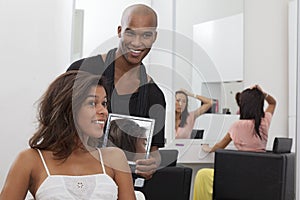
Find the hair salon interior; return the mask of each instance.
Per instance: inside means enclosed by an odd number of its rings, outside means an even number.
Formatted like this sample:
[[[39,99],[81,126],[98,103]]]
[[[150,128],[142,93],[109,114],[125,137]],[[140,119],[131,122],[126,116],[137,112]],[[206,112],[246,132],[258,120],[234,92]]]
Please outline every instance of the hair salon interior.
[[[255,84],[259,84],[276,98],[277,105],[269,132],[267,150],[272,150],[275,137],[293,138],[291,151],[295,153],[293,177],[294,177],[294,199],[300,199],[299,157],[300,138],[296,136],[300,131],[300,113],[299,80],[300,70],[296,60],[300,58],[297,27],[299,26],[299,0],[158,0],[143,0],[139,1],[129,0],[101,0],[45,0],[41,1],[31,0],[0,0],[1,42],[0,48],[2,64],[0,112],[1,126],[1,147],[0,187],[4,184],[5,178],[12,162],[20,151],[28,147],[28,140],[36,128],[36,115],[37,101],[52,80],[67,69],[71,62],[80,58],[105,52],[110,48],[118,44],[117,30],[123,9],[131,4],[140,3],[150,5],[158,13],[158,38],[145,62],[147,70],[164,93],[167,102],[165,135],[166,139],[165,149],[178,149],[177,165],[193,169],[189,184],[189,199],[192,199],[194,178],[197,170],[206,167],[214,167],[214,154],[201,153],[201,143],[207,143],[212,145],[223,137],[233,121],[238,119],[237,108],[234,97],[235,93]],[[181,88],[185,88],[194,93],[210,97],[218,101],[218,109],[197,118],[194,129],[204,129],[203,139],[174,139],[174,123],[175,91]],[[191,100],[189,104],[191,110],[199,105]],[[222,109],[229,109],[231,114],[223,114]]]

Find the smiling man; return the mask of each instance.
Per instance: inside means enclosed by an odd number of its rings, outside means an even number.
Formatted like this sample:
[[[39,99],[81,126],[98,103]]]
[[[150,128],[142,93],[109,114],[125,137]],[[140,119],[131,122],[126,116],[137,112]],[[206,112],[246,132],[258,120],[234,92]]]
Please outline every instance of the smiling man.
[[[135,4],[125,9],[122,15],[121,24],[118,28],[118,37],[120,38],[118,48],[112,49],[106,54],[99,55],[79,60],[70,65],[69,70],[80,70],[87,71],[91,73],[105,76],[107,80],[107,84],[106,88],[109,100],[109,112],[113,113],[152,118],[155,119],[154,135],[152,139],[151,154],[150,158],[137,160],[136,173],[148,179],[152,177],[152,175],[156,170],[160,163],[160,155],[157,148],[164,147],[165,111],[166,106],[164,94],[154,81],[147,73],[142,61],[150,51],[152,46],[156,39],[157,35],[157,13],[151,8],[142,4]]]

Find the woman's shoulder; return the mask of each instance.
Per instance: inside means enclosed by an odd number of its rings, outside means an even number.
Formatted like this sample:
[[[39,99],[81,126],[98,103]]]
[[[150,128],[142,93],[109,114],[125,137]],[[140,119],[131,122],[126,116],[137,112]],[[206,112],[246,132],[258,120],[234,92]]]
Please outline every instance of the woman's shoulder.
[[[22,159],[30,161],[36,160],[38,157],[38,151],[36,149],[28,148],[26,149],[25,149],[20,152],[19,151],[18,158],[21,159]]]
[[[101,152],[104,153],[122,153],[123,152],[122,149],[121,149],[117,147],[106,147],[104,148],[100,148]]]
[[[18,166],[24,169],[30,170],[34,168],[34,167],[38,161],[39,157],[38,152],[34,149],[29,148],[24,150],[23,150],[20,152],[18,154],[14,162],[16,167],[18,167]]]
[[[102,148],[100,149],[105,163],[109,166],[114,169],[124,170],[128,170],[128,164],[127,159],[125,155],[125,154],[122,149],[115,147],[105,147],[107,148]]]
[[[122,149],[115,147],[105,147],[107,148],[102,148],[100,149],[103,156],[104,157],[111,158],[115,158],[113,159],[120,158],[118,159],[125,157],[125,154]]]
[[[253,128],[254,124],[253,120],[245,119],[240,119],[232,123],[231,127],[229,128],[232,129],[242,129],[249,128]]]

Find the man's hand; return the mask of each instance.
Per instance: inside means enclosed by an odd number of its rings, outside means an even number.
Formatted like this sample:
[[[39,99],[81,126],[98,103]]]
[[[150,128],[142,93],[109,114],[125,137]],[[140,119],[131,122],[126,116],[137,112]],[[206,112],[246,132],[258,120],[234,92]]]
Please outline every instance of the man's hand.
[[[148,158],[150,159],[140,159],[136,161],[136,169],[135,173],[143,177],[147,180],[151,178],[152,178],[152,176],[156,171],[156,170],[158,167],[156,163],[156,159],[153,157]]]

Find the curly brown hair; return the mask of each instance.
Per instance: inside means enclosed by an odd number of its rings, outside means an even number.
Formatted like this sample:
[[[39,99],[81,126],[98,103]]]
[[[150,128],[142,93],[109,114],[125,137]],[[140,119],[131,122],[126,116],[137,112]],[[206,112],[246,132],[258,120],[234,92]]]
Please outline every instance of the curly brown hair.
[[[55,79],[50,85],[40,100],[38,108],[38,119],[39,125],[37,130],[34,135],[30,138],[29,143],[30,147],[33,148],[43,150],[51,150],[56,159],[66,159],[71,154],[74,149],[79,148],[81,143],[80,138],[80,131],[77,126],[76,116],[83,102],[86,98],[91,87],[96,86],[104,86],[103,78],[83,71],[69,71],[64,73]]]

